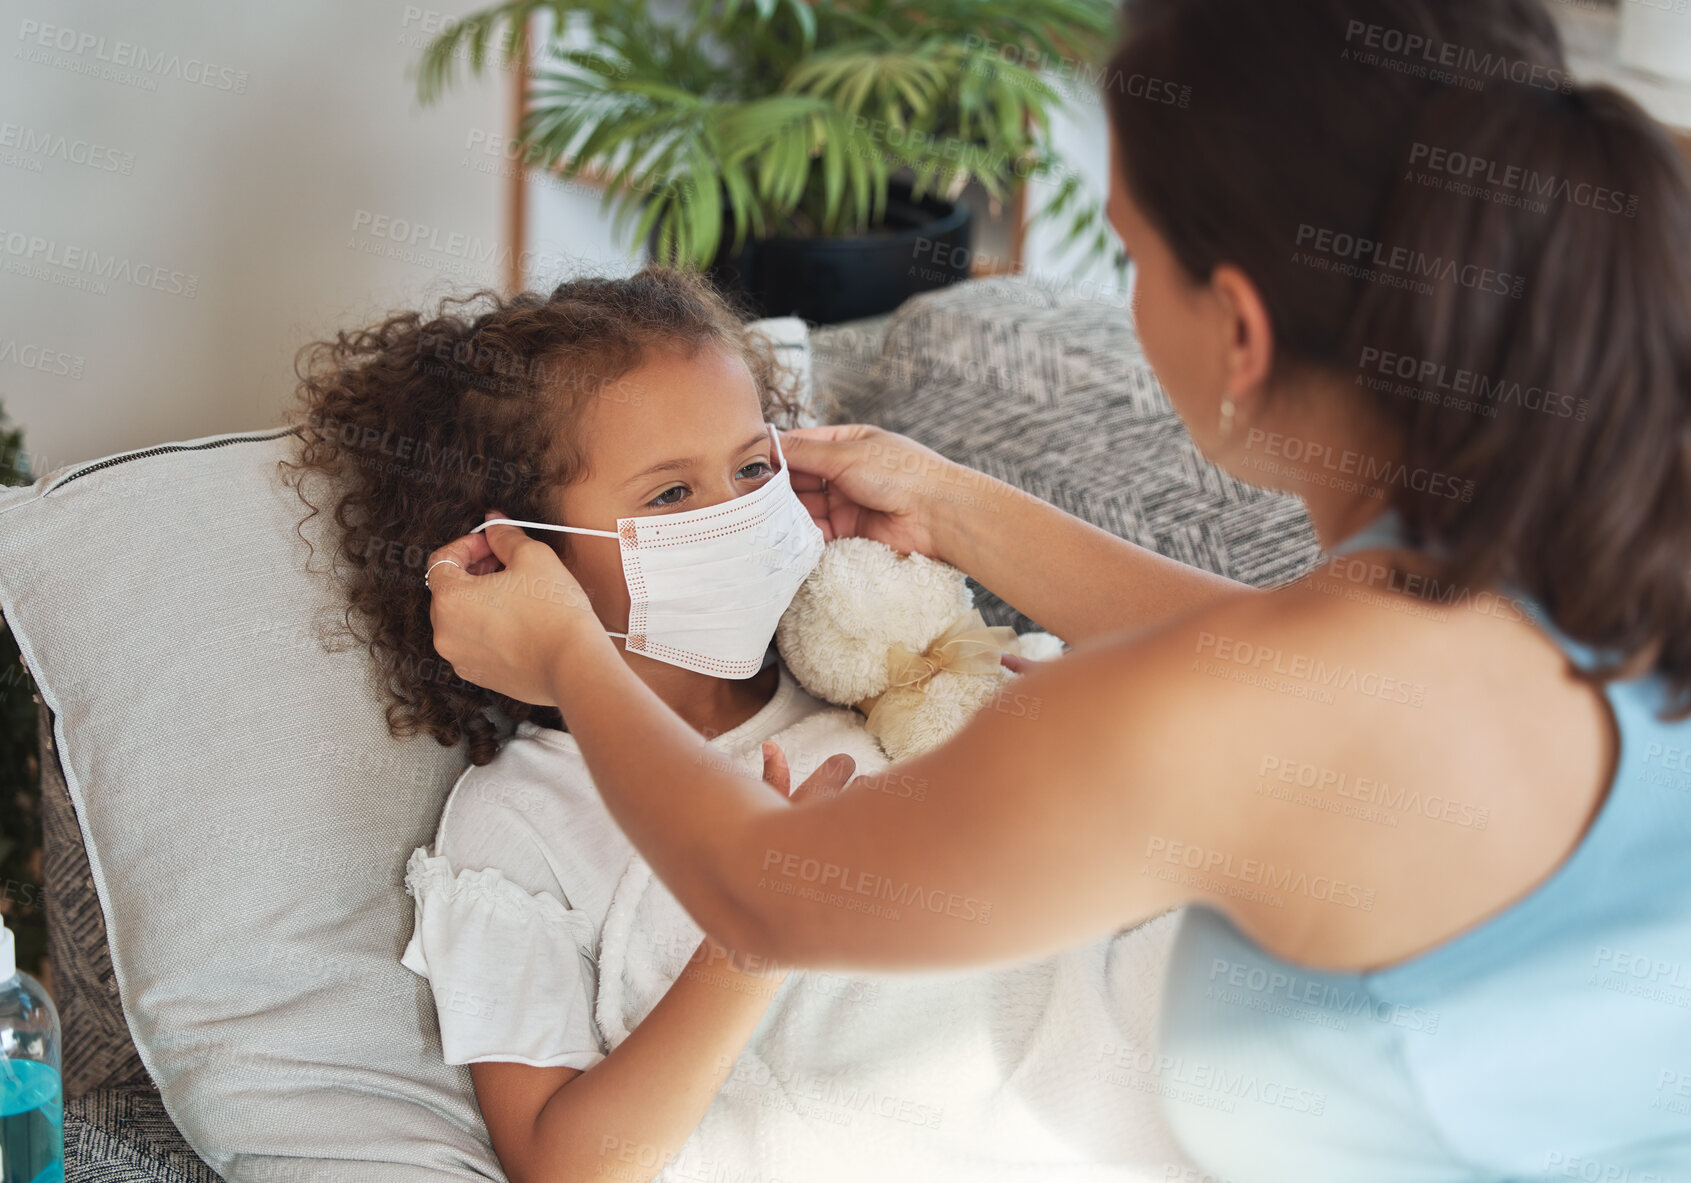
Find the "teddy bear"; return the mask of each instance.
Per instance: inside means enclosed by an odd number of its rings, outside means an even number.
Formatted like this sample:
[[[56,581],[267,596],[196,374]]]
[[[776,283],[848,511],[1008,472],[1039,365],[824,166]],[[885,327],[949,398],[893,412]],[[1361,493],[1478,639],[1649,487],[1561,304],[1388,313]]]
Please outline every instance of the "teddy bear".
[[[934,748],[950,737],[1015,674],[999,661],[1004,652],[1034,661],[1060,657],[1065,645],[1050,633],[1034,632],[1019,636],[1008,626],[987,626],[976,608],[964,572],[946,563],[917,553],[903,555],[881,541],[847,536],[828,542],[816,567],[797,592],[777,627],[776,647],[794,677],[808,692],[829,703],[858,709],[867,716],[865,727],[892,761],[903,760]]]

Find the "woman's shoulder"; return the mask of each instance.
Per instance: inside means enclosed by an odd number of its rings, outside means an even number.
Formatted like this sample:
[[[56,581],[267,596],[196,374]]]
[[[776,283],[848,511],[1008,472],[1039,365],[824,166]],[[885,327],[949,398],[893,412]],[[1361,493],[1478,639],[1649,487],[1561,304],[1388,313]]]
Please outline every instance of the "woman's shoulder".
[[[1181,832],[1146,854],[1156,871],[1178,856],[1240,876],[1210,875],[1200,893],[1273,952],[1306,963],[1344,969],[1387,964],[1449,936],[1524,894],[1567,856],[1606,786],[1605,718],[1600,693],[1567,677],[1566,656],[1522,602],[1494,594],[1421,595],[1377,565],[1355,577],[1325,569],[1285,587],[1219,602],[1137,638],[1117,638],[1089,658],[1089,698],[1099,711],[1134,721],[1119,729],[1119,755],[1162,782],[1179,785]]]
[[[1525,676],[1563,660],[1557,640],[1538,627],[1540,612],[1533,603],[1497,590],[1442,587],[1429,575],[1390,569],[1378,563],[1332,563],[1280,587],[1225,598],[1128,640],[1140,658],[1196,675],[1209,701],[1216,682],[1279,692],[1284,707],[1300,715],[1309,704],[1331,705],[1343,697],[1378,698],[1403,706],[1421,707],[1436,684],[1468,678],[1476,661]]]

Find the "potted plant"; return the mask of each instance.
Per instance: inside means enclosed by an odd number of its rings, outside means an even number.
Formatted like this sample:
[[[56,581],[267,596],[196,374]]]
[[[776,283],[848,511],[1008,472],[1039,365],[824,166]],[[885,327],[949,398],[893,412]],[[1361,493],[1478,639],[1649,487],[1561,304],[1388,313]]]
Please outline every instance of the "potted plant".
[[[996,206],[1026,183],[1052,187],[1036,217],[1069,220],[1063,246],[1089,242],[1093,256],[1111,250],[1101,202],[1050,147],[1048,115],[1065,101],[1048,74],[1088,76],[1115,20],[1112,0],[696,0],[665,20],[650,0],[509,0],[469,15],[441,32],[424,50],[418,77],[420,97],[430,103],[450,86],[460,58],[479,74],[493,55],[529,72],[519,136],[522,161],[568,176],[602,179],[619,234],[629,228],[658,261],[707,270],[761,315],[798,314],[818,324],[890,310],[908,294],[967,276],[970,219],[958,196],[972,180]],[[545,53],[529,63],[529,17],[551,16]]]

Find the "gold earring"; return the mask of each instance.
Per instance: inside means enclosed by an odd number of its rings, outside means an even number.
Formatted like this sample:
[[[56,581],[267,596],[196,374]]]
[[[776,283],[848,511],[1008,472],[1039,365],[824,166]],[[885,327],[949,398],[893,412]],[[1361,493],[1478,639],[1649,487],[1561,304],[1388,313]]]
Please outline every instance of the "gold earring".
[[[1222,437],[1228,437],[1232,432],[1236,408],[1235,404],[1230,395],[1224,395],[1221,403],[1218,430]]]

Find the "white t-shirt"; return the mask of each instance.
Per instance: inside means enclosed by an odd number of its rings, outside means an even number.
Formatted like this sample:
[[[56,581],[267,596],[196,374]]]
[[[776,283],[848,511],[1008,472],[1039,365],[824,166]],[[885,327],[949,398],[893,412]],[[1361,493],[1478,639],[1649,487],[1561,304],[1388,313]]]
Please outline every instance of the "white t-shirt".
[[[850,974],[796,970],[789,975],[682,1153],[657,1178],[674,1181],[724,1178],[859,1183],[866,1178],[919,1178],[928,1183],[1139,1183],[1189,1177],[1158,1109],[1155,1077],[1120,1081],[1104,1072],[1123,1053],[1155,1065],[1154,1026],[1173,915],[1055,956],[1001,969],[918,974]],[[573,736],[523,722],[490,764],[467,768],[447,798],[433,847],[413,850],[404,883],[415,901],[415,928],[401,963],[430,980],[446,1064],[494,1060],[589,1069],[613,1051],[673,984],[702,933],[633,848],[599,799]],[[833,752],[848,751],[868,773],[888,763],[857,714],[819,702],[781,668],[771,701],[743,724],[709,741],[726,763],[757,776],[763,739],[782,744],[796,785]],[[918,890],[899,907],[935,906]]]
[[[614,889],[636,852],[600,799],[573,735],[524,721],[489,764],[468,767],[448,794],[431,853],[419,846],[409,858],[404,885],[415,901],[415,926],[401,963],[431,981],[446,1064],[499,1060],[586,1070],[610,1050],[594,1019],[599,943]],[[780,663],[778,686],[769,703],[740,725],[707,741],[729,760],[757,774],[761,769],[760,744],[821,711],[839,711],[805,692]],[[796,784],[833,751],[805,752],[784,746]]]

